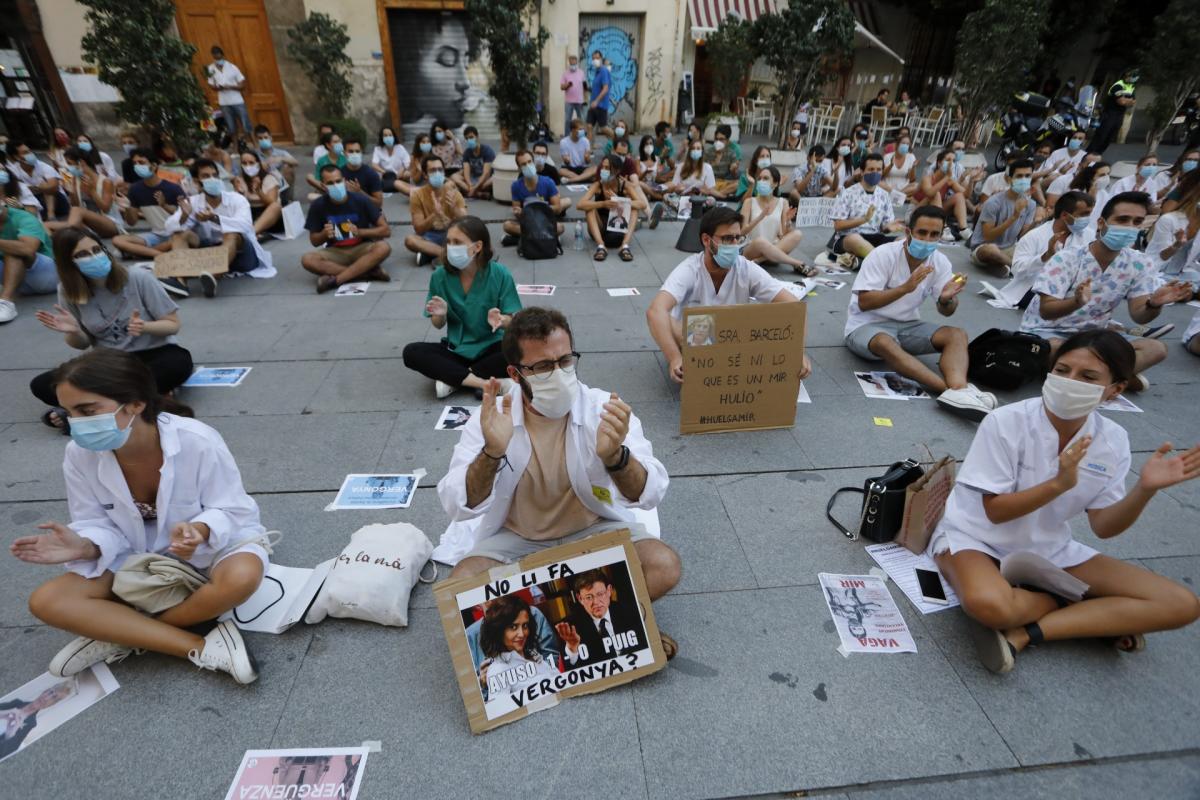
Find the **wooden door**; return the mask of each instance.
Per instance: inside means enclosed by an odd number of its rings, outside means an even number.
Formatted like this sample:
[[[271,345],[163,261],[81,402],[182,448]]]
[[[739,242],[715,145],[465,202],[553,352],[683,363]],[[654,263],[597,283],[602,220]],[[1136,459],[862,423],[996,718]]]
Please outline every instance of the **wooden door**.
[[[274,140],[284,143],[293,142],[293,133],[281,82],[268,21],[262,0],[176,0],[177,18],[181,38],[197,47],[192,65],[211,105],[217,107],[216,92],[208,86],[204,68],[212,61],[210,51],[213,45],[222,46],[227,60],[238,66],[247,79],[243,93],[252,125],[263,124],[271,129]]]

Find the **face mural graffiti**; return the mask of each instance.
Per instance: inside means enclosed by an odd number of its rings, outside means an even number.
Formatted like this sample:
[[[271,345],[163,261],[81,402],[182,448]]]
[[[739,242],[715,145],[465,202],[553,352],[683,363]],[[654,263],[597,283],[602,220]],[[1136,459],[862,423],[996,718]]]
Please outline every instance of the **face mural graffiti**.
[[[610,120],[622,117],[631,121],[636,120],[636,96],[639,67],[634,35],[614,25],[607,24],[593,28],[584,23],[580,30],[581,52],[588,54],[600,51],[606,62],[611,62],[612,85],[607,99]],[[589,84],[596,72],[589,57],[582,62],[586,67]]]

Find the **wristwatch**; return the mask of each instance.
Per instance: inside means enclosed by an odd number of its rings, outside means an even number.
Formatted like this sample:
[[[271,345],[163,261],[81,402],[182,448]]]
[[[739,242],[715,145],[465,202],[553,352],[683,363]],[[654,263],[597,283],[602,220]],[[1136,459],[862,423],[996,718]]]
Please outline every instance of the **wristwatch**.
[[[615,473],[621,471],[628,465],[630,457],[630,451],[628,447],[624,445],[621,445],[620,452],[620,456],[616,464],[612,466],[605,464],[605,470],[610,473]]]

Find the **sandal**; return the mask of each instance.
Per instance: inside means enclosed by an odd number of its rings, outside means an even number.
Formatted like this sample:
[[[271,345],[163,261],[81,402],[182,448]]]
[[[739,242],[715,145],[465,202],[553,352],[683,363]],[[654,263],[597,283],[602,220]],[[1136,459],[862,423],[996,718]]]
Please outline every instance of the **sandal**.
[[[1015,665],[1016,649],[1001,632],[987,627],[973,620],[968,620],[969,630],[977,651],[981,663],[991,672],[1002,674],[1010,672]]]
[[[631,262],[634,257],[630,248],[625,246],[620,249],[619,256],[623,262]]]
[[[818,275],[820,271],[816,267],[805,264],[797,265],[792,266],[794,272],[804,277],[814,277]]]
[[[69,436],[69,424],[67,421],[67,412],[62,407],[54,407],[45,411],[41,417],[42,423],[60,432],[61,434]],[[55,424],[52,415],[57,415],[62,424]]]
[[[1139,652],[1145,649],[1146,643],[1144,636],[1141,634],[1131,634],[1111,638],[1112,645],[1118,652],[1125,653],[1130,653]]]
[[[608,253],[606,248],[602,246],[596,247],[593,257],[594,261],[598,262],[603,261],[607,258]]]

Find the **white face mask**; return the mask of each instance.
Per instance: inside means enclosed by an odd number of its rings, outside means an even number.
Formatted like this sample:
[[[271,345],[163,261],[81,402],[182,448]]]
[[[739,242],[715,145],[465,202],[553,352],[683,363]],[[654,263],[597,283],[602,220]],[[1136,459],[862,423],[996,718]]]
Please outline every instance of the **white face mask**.
[[[1051,413],[1063,420],[1075,420],[1085,417],[1098,407],[1103,399],[1104,387],[1098,385],[1075,380],[1051,372],[1045,379],[1042,392],[1044,404]]]
[[[570,410],[578,393],[578,382],[574,371],[568,373],[556,367],[551,375],[544,380],[533,378],[526,378],[526,382],[534,394],[530,404],[539,413],[548,418],[559,419],[566,415]]]

